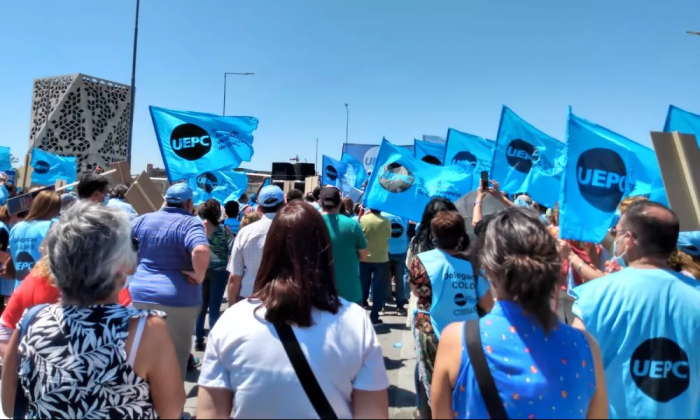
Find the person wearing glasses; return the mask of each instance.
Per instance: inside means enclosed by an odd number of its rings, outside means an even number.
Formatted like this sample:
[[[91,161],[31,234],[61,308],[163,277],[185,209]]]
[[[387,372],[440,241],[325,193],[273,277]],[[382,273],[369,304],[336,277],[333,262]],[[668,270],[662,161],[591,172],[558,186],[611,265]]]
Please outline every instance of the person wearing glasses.
[[[630,205],[613,230],[614,240],[612,255],[623,269],[574,288],[573,293],[577,299],[572,310],[576,318],[573,326],[591,334],[600,343],[609,397],[611,418],[700,418],[700,282],[671,269],[668,264],[669,258],[676,249],[679,236],[679,221],[674,212],[661,204],[649,201],[639,201]]]

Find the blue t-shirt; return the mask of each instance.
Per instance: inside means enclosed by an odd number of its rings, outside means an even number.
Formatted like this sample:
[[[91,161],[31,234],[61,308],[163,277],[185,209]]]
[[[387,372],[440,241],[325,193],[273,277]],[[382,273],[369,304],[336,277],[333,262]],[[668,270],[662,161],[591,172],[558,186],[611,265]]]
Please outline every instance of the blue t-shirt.
[[[389,241],[389,254],[396,255],[406,254],[409,246],[408,231],[408,219],[388,213],[382,211],[381,216],[387,218],[391,223],[392,232]]]
[[[108,207],[114,207],[118,208],[122,210],[128,214],[131,220],[139,216],[135,210],[132,205],[128,203],[121,199],[115,198],[110,198],[107,204]]]
[[[224,225],[229,228],[231,232],[234,236],[238,234],[240,227],[240,222],[238,219],[234,218],[228,218],[224,220]]]
[[[542,326],[534,317],[524,315],[521,307],[510,301],[498,301],[490,313],[480,320],[482,346],[497,389],[509,418],[580,418],[586,418],[589,406],[596,389],[596,382],[592,354],[588,341],[583,333],[560,322],[556,329],[546,334]],[[490,418],[476,380],[466,346],[464,341],[460,368],[453,395],[453,411],[457,419],[468,418],[481,419]]]
[[[1,293],[5,296],[10,296],[20,283],[29,273],[42,256],[40,248],[53,222],[52,220],[34,220],[32,221],[23,221],[17,224],[11,229],[9,237],[9,245],[12,258],[16,273],[16,281],[7,281],[3,280]]]
[[[574,293],[578,298],[574,305],[573,313],[582,320],[587,330],[598,342],[601,348],[609,398],[611,418],[700,418],[700,281],[669,270],[627,268],[575,288]]]
[[[132,235],[139,240],[138,266],[131,280],[129,288],[133,301],[138,303],[155,304],[176,307],[190,307],[200,305],[202,297],[201,286],[190,284],[182,272],[193,270],[191,254],[196,245],[209,245],[202,222],[182,209],[166,207],[158,211],[140,216],[132,221]]]

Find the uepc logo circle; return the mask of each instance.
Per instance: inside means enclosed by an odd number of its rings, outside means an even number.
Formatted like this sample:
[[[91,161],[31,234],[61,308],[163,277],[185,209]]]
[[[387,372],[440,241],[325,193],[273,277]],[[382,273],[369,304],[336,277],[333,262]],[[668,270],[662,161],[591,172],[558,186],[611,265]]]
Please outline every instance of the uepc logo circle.
[[[511,167],[522,173],[528,174],[531,169],[533,161],[533,156],[535,153],[535,148],[532,144],[520,139],[515,139],[510,142],[508,146],[506,155],[507,161]]]
[[[459,293],[454,296],[454,302],[457,306],[462,307],[466,305],[467,304],[467,300],[463,293]]]
[[[208,153],[211,149],[212,145],[212,141],[207,131],[194,124],[188,123],[177,126],[172,132],[170,141],[172,148],[176,155],[186,160],[193,161],[199,159]]]
[[[333,181],[337,180],[338,176],[338,172],[337,171],[332,165],[328,165],[325,169],[325,173],[326,177]]]
[[[218,180],[216,176],[210,172],[202,174],[197,177],[196,182],[198,187],[203,190],[207,193],[211,193],[218,185]]]
[[[415,181],[415,178],[412,172],[398,162],[394,162],[382,167],[379,171],[378,177],[380,185],[386,190],[393,193],[401,193],[406,191],[411,188]]]
[[[391,237],[395,239],[399,238],[403,235],[404,231],[404,227],[401,224],[397,223],[392,223],[391,226]]]
[[[48,162],[42,160],[38,160],[33,167],[34,171],[38,174],[45,174],[49,172],[50,170],[50,166]]]
[[[17,279],[22,280],[25,278],[34,267],[35,261],[31,254],[25,251],[17,253],[17,257],[14,263],[16,274]]]
[[[610,213],[615,211],[625,192],[627,180],[627,170],[621,155],[610,149],[594,148],[584,152],[579,156],[576,168],[578,186],[582,197],[592,206],[601,211]]]
[[[637,387],[650,398],[661,403],[666,403],[676,398],[685,392],[690,384],[690,368],[687,353],[675,342],[667,338],[655,338],[643,342],[634,352],[630,361],[630,373]]]
[[[473,170],[477,165],[477,159],[475,155],[470,152],[466,151],[461,151],[456,153],[452,160],[451,164],[456,164],[469,167]]]

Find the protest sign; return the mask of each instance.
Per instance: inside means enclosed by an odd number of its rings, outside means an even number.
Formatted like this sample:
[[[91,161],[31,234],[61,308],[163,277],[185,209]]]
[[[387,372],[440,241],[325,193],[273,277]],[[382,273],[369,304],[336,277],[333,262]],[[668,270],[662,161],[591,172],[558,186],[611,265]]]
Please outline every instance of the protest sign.
[[[39,188],[31,192],[24,194],[8,199],[6,203],[9,213],[13,215],[27,211],[30,209],[33,201],[36,196],[43,191],[55,191],[55,187],[56,186],[52,185],[41,188]]]
[[[156,211],[160,209],[165,201],[163,196],[155,185],[145,171],[136,178],[125,195],[126,201],[133,206],[137,213],[140,215]]]

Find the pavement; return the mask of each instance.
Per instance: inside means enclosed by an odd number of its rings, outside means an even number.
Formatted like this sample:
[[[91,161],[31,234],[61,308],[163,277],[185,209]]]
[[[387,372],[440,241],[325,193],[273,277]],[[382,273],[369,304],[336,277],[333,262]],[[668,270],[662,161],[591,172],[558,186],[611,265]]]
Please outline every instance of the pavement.
[[[412,419],[416,406],[415,397],[414,374],[416,364],[412,333],[406,326],[406,316],[396,316],[394,310],[388,307],[385,315],[381,317],[385,324],[375,328],[381,344],[388,376],[390,383],[389,393],[390,419]],[[197,400],[199,369],[188,373],[185,385],[187,396],[185,411],[192,416],[196,416],[197,408]],[[203,353],[194,352],[195,357],[203,358]]]

